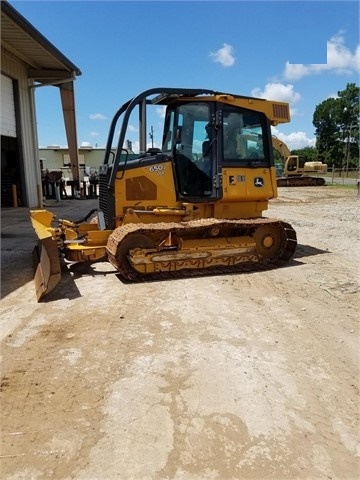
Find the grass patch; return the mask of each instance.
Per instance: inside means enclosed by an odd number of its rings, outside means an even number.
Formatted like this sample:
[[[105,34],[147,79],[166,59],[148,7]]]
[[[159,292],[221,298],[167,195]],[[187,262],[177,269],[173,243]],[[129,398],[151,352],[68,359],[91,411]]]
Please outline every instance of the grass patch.
[[[354,190],[354,191],[358,189],[357,184],[350,184],[332,183],[326,181],[325,187],[330,187],[336,189],[341,189]]]

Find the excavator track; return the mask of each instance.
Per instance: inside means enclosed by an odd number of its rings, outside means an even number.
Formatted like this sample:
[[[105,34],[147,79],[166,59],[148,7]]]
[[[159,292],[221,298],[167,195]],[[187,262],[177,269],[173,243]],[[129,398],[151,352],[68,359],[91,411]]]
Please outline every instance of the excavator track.
[[[284,265],[292,258],[297,244],[296,233],[290,224],[275,219],[265,218],[234,220],[206,219],[175,223],[145,224],[127,224],[117,228],[109,237],[107,248],[107,253],[109,261],[119,272],[122,277],[134,282],[138,281],[193,277],[193,276],[248,272],[278,268]],[[173,254],[173,249],[160,246],[155,239],[164,238],[172,235],[182,239],[188,235],[205,245],[209,241],[215,242],[215,248],[209,246],[208,251],[212,251],[214,258],[201,258],[201,253],[192,250],[188,257],[179,247]],[[219,255],[216,245],[217,239],[224,241],[224,236],[212,238],[207,236],[209,232],[215,229],[231,237],[226,239],[232,244],[230,248],[222,250]],[[137,271],[136,258],[136,251],[141,251],[154,271],[147,272]],[[271,255],[266,254],[268,238],[275,245],[270,247]],[[261,246],[262,236],[265,245]]]
[[[296,176],[292,177],[281,177],[277,179],[277,186],[280,187],[290,187],[311,186],[321,186],[325,185],[325,179],[320,177],[300,176],[296,177]]]

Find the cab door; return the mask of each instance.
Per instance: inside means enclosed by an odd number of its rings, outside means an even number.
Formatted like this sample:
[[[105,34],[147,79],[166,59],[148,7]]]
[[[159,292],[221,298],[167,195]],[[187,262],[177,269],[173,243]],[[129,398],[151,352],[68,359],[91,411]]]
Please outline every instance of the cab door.
[[[206,202],[220,198],[222,193],[217,157],[217,137],[215,125],[215,102],[193,101],[189,102],[182,102],[168,108],[165,124],[164,138],[162,152],[171,153],[173,157],[178,199],[193,202]]]

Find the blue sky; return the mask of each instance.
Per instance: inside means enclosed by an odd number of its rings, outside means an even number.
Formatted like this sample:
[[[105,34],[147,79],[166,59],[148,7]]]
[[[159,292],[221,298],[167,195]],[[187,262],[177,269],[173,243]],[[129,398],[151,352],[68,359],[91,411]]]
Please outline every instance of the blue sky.
[[[105,146],[110,120],[120,105],[143,90],[155,87],[185,87],[202,88],[290,102],[292,123],[280,125],[273,133],[287,143],[290,149],[314,145],[315,139],[312,118],[316,106],[327,98],[346,88],[347,83],[359,84],[360,62],[359,17],[359,2],[355,1],[151,1],[12,1],[8,2],[82,71],[75,84],[78,141],[79,145]],[[39,145],[67,145],[60,103],[58,87],[42,87],[36,89],[36,105]],[[160,119],[153,119],[155,145],[161,140]]]

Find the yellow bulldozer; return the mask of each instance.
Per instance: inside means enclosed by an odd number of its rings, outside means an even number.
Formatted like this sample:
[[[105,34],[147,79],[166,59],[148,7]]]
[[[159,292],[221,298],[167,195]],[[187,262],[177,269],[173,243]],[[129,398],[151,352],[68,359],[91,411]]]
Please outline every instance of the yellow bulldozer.
[[[280,153],[282,161],[281,172],[277,179],[277,186],[283,187],[284,186],[290,187],[295,186],[321,186],[325,184],[325,179],[318,175],[327,173],[327,165],[319,161],[306,161],[303,156],[296,155],[292,155],[286,144],[275,136],[272,136],[272,140],[273,148]]]
[[[34,252],[37,266],[35,276],[36,295],[39,300],[52,290],[60,279],[60,258],[72,262],[92,262],[102,259],[108,259],[122,276],[134,282],[147,278],[187,277],[202,274],[238,272],[272,268],[282,266],[292,258],[297,244],[296,234],[291,225],[280,220],[261,216],[268,207],[269,200],[278,196],[270,126],[290,121],[288,104],[202,89],[166,88],[153,88],[139,94],[122,105],[116,113],[111,123],[103,162],[99,169],[99,207],[80,221],[57,218],[48,210],[30,210],[31,220],[39,240]],[[162,143],[158,148],[147,148],[147,122],[152,109],[165,109]],[[135,119],[139,122],[139,154],[124,148],[130,127]],[[119,133],[116,149],[111,148]]]

